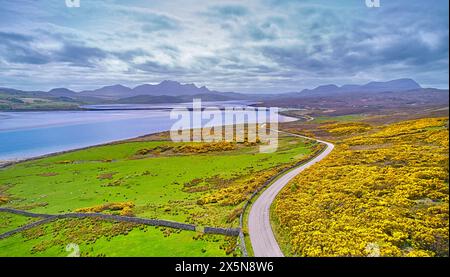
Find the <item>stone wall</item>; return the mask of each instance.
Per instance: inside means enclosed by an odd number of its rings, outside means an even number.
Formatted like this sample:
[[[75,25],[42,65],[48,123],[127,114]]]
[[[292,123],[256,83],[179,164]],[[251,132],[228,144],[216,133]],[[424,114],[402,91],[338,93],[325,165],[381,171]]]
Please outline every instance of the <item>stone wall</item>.
[[[26,211],[9,208],[0,208],[0,212],[7,212],[19,215],[22,215],[28,217],[52,217],[53,215],[46,214],[34,213],[28,212]]]
[[[196,226],[192,224],[181,223],[177,222],[157,219],[148,219],[136,217],[121,216],[104,214],[98,213],[71,213],[58,215],[57,214],[57,218],[88,218],[86,217],[100,218],[105,220],[123,222],[128,222],[146,225],[167,227],[179,229],[194,231],[196,230]]]
[[[207,234],[220,234],[228,236],[239,236],[240,230],[239,228],[226,228],[208,227],[204,227],[204,233]]]
[[[3,239],[13,235],[20,232],[36,227],[40,225],[48,223],[57,219],[56,217],[47,217],[47,218],[40,220],[34,222],[20,227],[10,231],[0,234],[0,239]]]
[[[154,226],[159,226],[172,228],[192,231],[196,231],[197,226],[192,224],[183,223],[158,219],[148,219],[144,218],[123,216],[95,213],[71,213],[55,215],[34,213],[8,208],[0,208],[0,212],[6,212],[31,217],[45,218],[7,232],[0,235],[0,239],[6,238],[17,233],[58,219],[73,218],[94,218],[111,221],[122,222],[129,222],[139,224]],[[240,228],[224,228],[210,227],[206,226],[203,231],[206,234],[217,234],[231,236],[238,236],[240,232]]]

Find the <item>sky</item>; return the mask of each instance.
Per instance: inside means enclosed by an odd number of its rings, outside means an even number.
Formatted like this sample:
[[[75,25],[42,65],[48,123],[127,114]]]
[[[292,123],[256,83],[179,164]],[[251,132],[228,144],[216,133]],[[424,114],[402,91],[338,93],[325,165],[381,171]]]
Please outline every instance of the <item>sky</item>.
[[[65,87],[75,90],[91,89],[106,85],[121,84],[132,87],[145,83],[158,83],[165,79],[205,86],[213,90],[258,93],[292,92],[325,84],[357,84],[401,78],[412,78],[425,87],[448,88],[449,78],[449,8],[447,0],[380,0],[380,7],[369,8],[364,0],[261,0],[257,1],[171,0],[80,0],[80,7],[67,7],[66,0],[0,0],[0,86],[29,90],[47,90],[57,87]]]

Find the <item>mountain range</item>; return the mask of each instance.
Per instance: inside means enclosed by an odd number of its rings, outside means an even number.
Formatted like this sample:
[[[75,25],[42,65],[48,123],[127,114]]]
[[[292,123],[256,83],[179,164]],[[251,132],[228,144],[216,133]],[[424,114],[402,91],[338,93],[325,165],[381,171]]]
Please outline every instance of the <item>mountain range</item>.
[[[370,82],[366,84],[362,85],[349,85],[349,84],[341,86],[340,87],[333,84],[319,86],[313,89],[305,89],[300,92],[303,94],[312,94],[316,95],[320,93],[323,94],[333,93],[334,94],[339,93],[362,92],[397,92],[413,90],[421,89],[422,87],[414,80],[404,78],[406,79],[398,79],[385,82]]]
[[[145,84],[130,88],[119,84],[110,86],[106,86],[98,89],[93,90],[89,90],[78,92],[82,95],[92,96],[101,98],[112,99],[117,99],[142,95],[157,96],[177,96],[186,95],[207,94],[213,92],[203,86],[199,88],[193,84],[182,84],[178,82],[166,80],[156,85],[149,84]]]
[[[198,87],[194,84],[182,84],[175,81],[165,80],[158,84],[145,84],[139,85],[133,88],[118,84],[91,90],[86,90],[77,92],[66,88],[55,88],[48,91],[25,91],[8,88],[0,88],[0,95],[4,99],[0,98],[0,104],[5,101],[5,97],[32,97],[43,98],[60,101],[78,102],[82,104],[105,104],[118,103],[137,104],[170,103],[188,102],[195,98],[200,98],[204,101],[250,100],[256,101],[260,101],[284,99],[300,99],[324,97],[331,98],[340,97],[343,99],[347,97],[365,97],[368,95],[391,93],[391,96],[402,92],[401,97],[408,97],[404,94],[414,91],[416,96],[426,92],[418,83],[411,79],[397,79],[385,82],[371,82],[361,85],[352,84],[340,86],[332,84],[326,85],[322,85],[312,89],[305,89],[299,92],[264,94],[249,94],[230,92],[222,92],[211,90],[204,86]]]

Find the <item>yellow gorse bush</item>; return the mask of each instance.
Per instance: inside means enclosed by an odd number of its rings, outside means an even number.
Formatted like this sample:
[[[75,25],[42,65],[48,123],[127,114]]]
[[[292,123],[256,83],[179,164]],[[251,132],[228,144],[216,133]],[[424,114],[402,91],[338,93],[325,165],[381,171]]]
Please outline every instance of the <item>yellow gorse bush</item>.
[[[137,151],[135,155],[147,155],[149,154],[158,155],[162,153],[170,153],[193,154],[197,154],[213,152],[217,152],[228,151],[233,150],[237,148],[236,142],[218,141],[219,142],[211,142],[207,143],[203,142],[198,142],[186,143],[179,145],[174,144],[162,145],[158,146],[154,148],[144,148]]]
[[[132,202],[116,202],[112,203],[108,203],[91,207],[81,208],[75,210],[75,212],[84,213],[98,213],[106,211],[118,211],[119,214],[123,216],[131,216],[133,215],[132,208],[134,207],[134,203]]]
[[[330,133],[338,135],[347,135],[357,133],[365,132],[371,130],[372,128],[369,124],[357,122],[350,122],[348,123],[338,123],[328,124],[320,127],[320,128],[325,130]]]
[[[337,143],[334,151],[322,162],[306,170],[291,182],[279,195],[274,205],[274,212],[282,241],[289,245],[289,255],[308,256],[369,256],[374,254],[384,256],[448,256],[449,244],[448,135],[448,118],[425,118],[384,126],[368,134],[351,137]]]

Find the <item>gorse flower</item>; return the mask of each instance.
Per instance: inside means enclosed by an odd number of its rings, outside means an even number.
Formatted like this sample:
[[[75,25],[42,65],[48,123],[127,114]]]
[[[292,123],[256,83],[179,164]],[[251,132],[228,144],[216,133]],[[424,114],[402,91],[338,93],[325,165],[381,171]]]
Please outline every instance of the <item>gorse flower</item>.
[[[328,131],[355,135],[336,142],[336,149],[320,163],[306,170],[291,182],[279,195],[274,206],[274,212],[280,231],[283,240],[290,245],[291,255],[310,256],[364,256],[376,254],[382,256],[448,256],[449,242],[448,135],[448,118],[427,118],[401,122],[372,129],[364,135],[358,132],[349,131],[362,125],[355,124],[332,124],[325,127]]]

